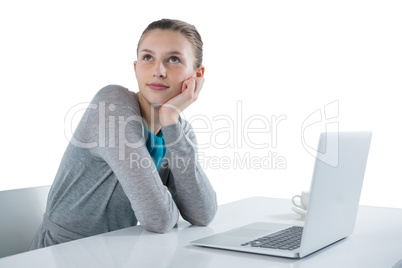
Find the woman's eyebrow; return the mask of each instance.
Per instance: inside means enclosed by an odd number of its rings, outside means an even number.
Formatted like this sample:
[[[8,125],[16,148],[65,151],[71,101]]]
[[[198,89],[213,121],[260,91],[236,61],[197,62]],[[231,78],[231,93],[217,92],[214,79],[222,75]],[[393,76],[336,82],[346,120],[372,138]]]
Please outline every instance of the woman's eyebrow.
[[[183,53],[179,51],[172,51],[167,54],[170,54],[183,55]]]
[[[155,54],[152,50],[146,49],[144,49],[139,52],[141,53],[145,52],[146,53]]]

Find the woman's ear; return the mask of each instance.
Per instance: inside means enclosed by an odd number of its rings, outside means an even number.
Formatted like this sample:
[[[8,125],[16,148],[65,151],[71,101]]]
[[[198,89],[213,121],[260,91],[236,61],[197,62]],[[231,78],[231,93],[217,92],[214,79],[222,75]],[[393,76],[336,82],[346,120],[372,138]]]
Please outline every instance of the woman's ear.
[[[203,65],[199,65],[201,66],[197,69],[196,73],[196,77],[202,77],[204,76],[205,68]]]
[[[136,73],[136,67],[137,61],[134,61],[134,70]]]

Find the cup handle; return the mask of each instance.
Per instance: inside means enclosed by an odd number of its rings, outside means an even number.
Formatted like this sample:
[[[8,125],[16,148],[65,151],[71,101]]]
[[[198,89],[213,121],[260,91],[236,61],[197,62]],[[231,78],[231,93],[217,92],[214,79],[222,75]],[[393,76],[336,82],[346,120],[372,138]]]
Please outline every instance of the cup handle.
[[[301,195],[295,195],[294,197],[293,195],[292,202],[296,207],[304,209],[304,207],[301,202]],[[297,198],[299,201],[299,203],[296,202]]]

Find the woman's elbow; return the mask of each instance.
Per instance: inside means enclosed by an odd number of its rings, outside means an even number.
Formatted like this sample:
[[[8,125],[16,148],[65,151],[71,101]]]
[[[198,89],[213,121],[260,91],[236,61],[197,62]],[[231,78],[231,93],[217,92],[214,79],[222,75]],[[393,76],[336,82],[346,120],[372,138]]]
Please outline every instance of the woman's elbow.
[[[160,225],[154,226],[148,225],[143,227],[148,231],[156,233],[163,234],[167,232],[173,228],[166,225]]]
[[[176,225],[177,221],[176,219],[176,221],[170,217],[162,217],[158,219],[159,220],[144,222],[146,223],[142,224],[147,231],[153,232],[161,234],[165,233],[169,231]]]
[[[191,224],[199,226],[206,226],[210,224],[216,215],[217,209],[216,205],[212,210],[207,213],[200,214],[195,217],[192,219],[190,221]]]
[[[216,197],[215,195],[214,203],[213,201],[210,207],[210,210],[207,210],[203,217],[201,217],[200,224],[198,225],[202,226],[206,226],[210,224],[215,217],[216,213],[217,213],[218,207]]]
[[[212,221],[214,217],[205,217],[203,218],[197,219],[192,222],[193,225],[202,226],[208,226]]]

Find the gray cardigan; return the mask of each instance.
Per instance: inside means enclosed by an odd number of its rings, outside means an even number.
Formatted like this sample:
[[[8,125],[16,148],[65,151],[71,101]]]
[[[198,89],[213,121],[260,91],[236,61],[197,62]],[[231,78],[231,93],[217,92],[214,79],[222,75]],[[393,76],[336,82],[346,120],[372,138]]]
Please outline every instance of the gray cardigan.
[[[137,95],[123,87],[116,85],[109,85],[100,90],[95,96],[82,118],[65,152],[48,197],[46,212],[42,224],[37,232],[31,245],[31,249],[40,248],[102,233],[136,225],[138,220],[143,227],[150,231],[161,233],[168,231],[176,225],[179,215],[192,224],[197,225],[207,225],[214,218],[217,208],[216,194],[197,160],[196,137],[189,123],[179,117],[179,123],[166,126],[162,128],[167,150],[159,171],[157,171],[145,145],[146,138]]]

